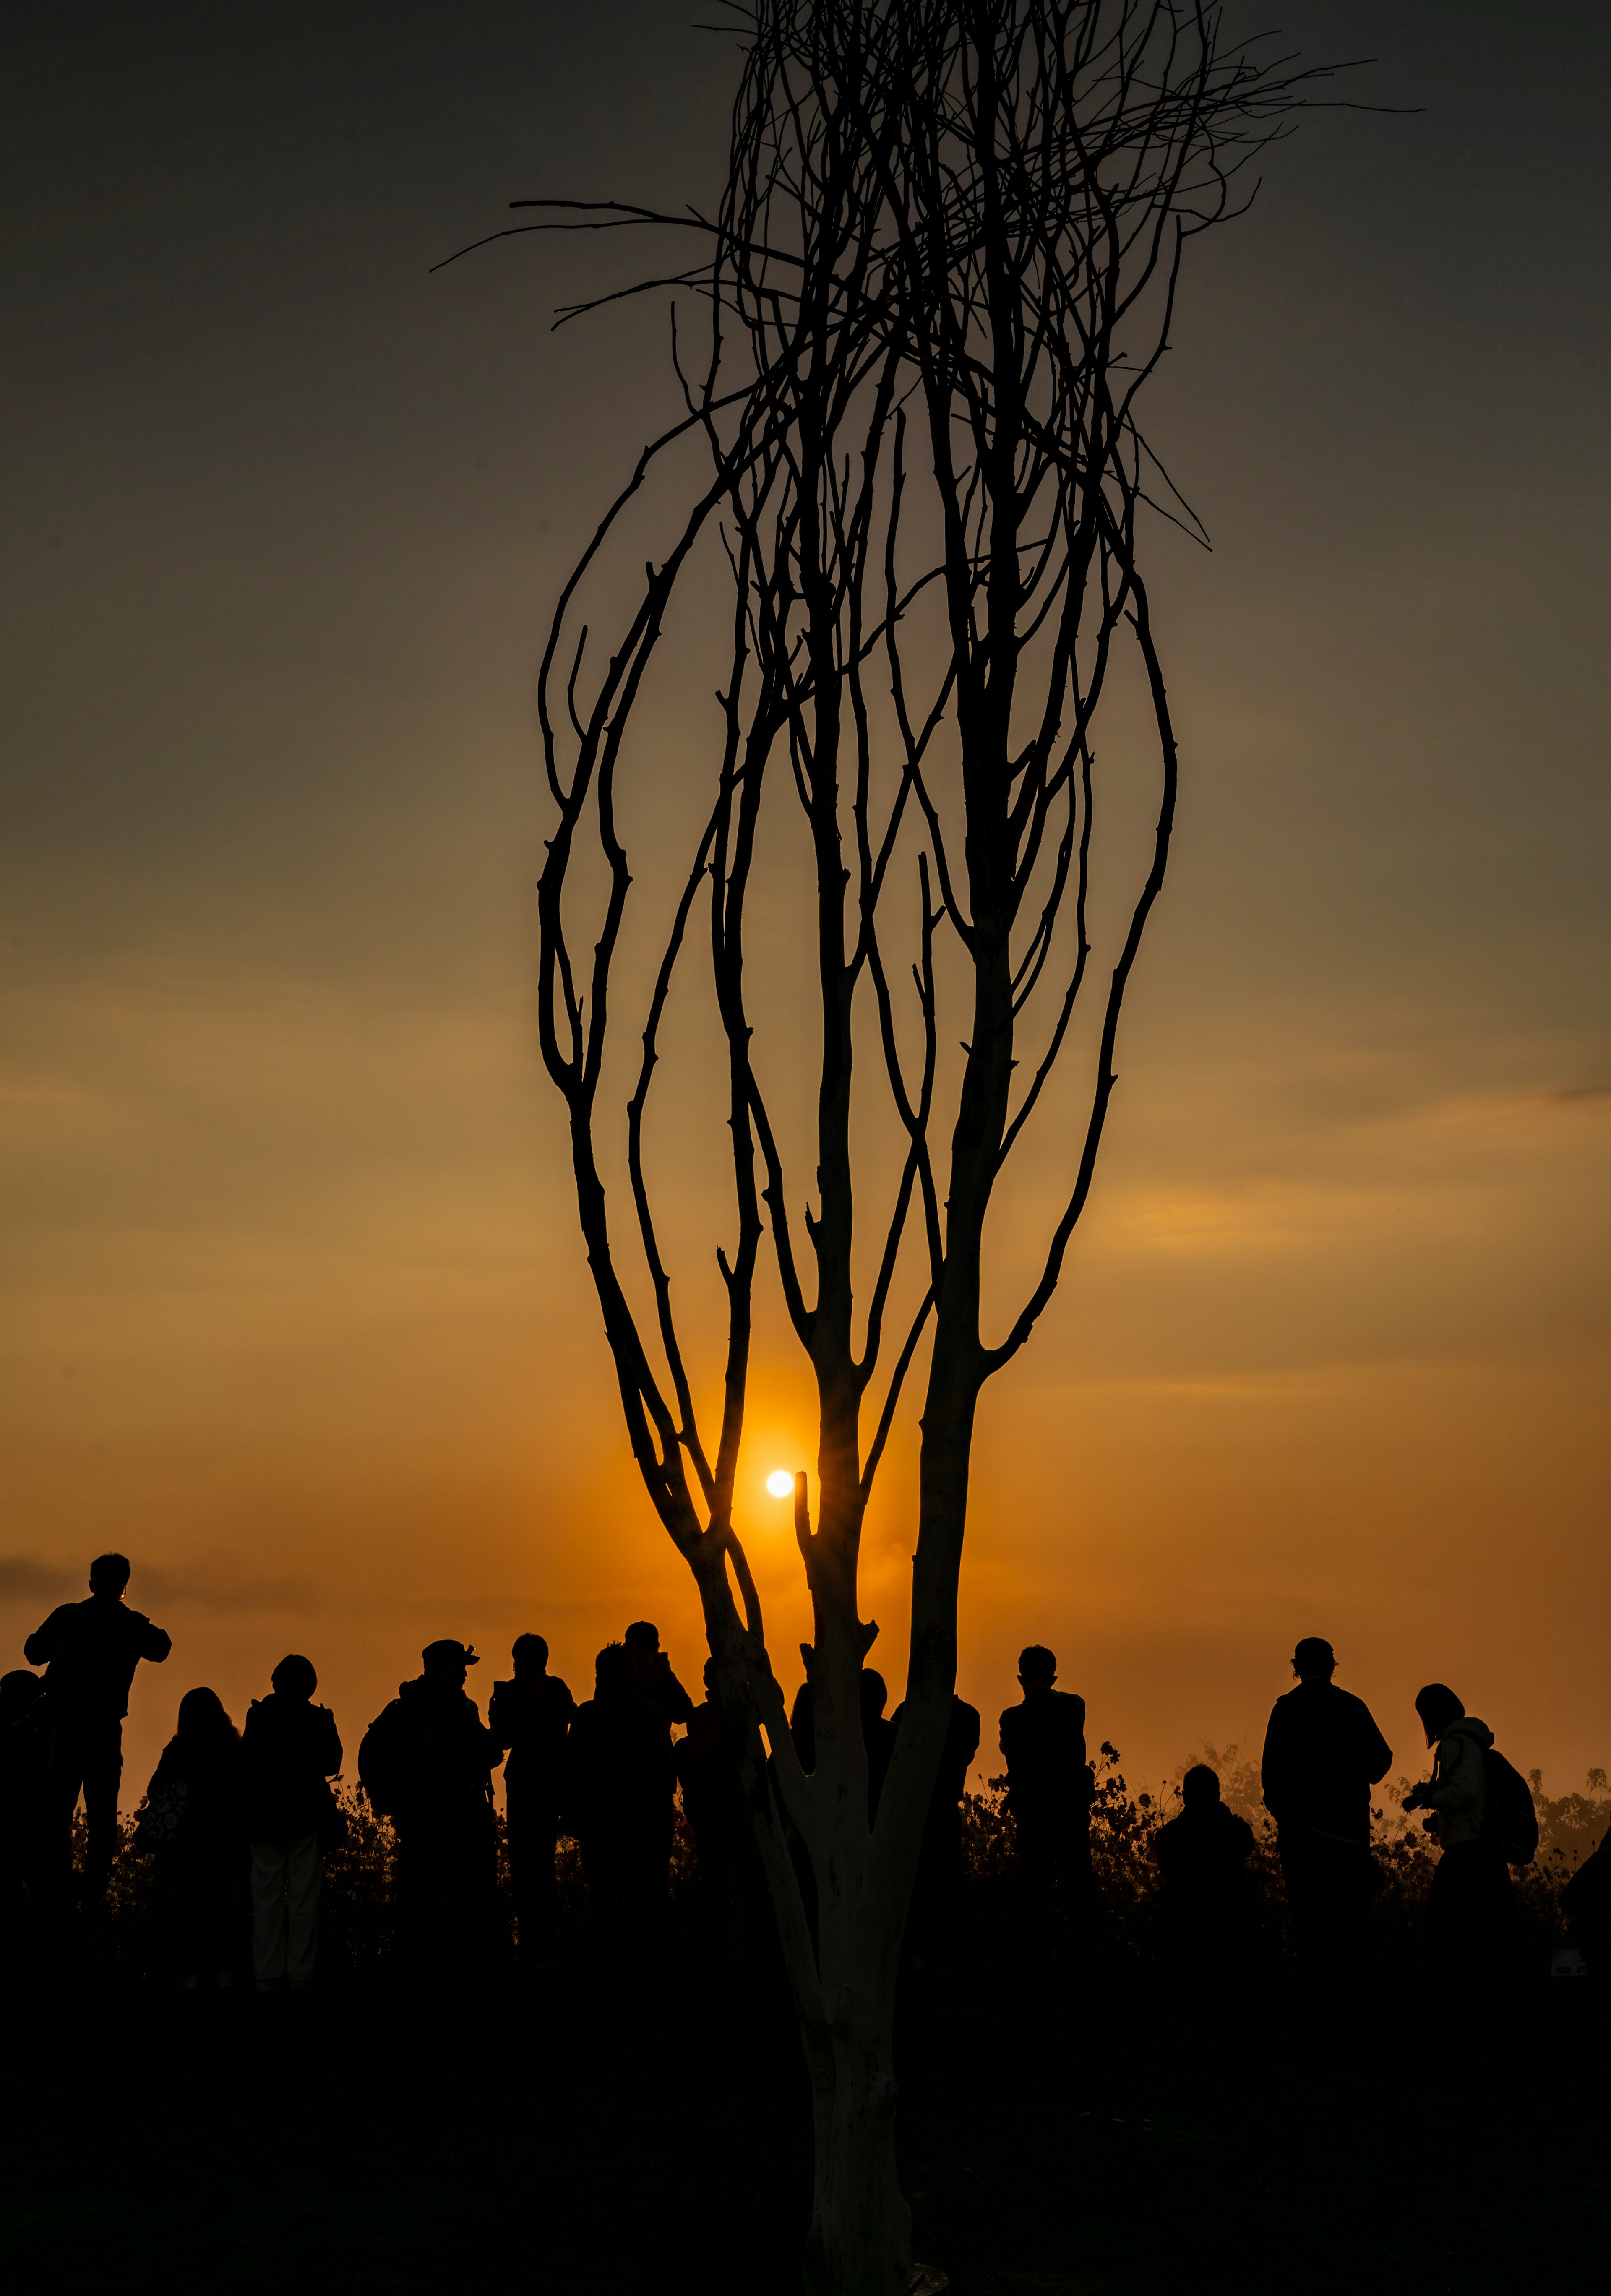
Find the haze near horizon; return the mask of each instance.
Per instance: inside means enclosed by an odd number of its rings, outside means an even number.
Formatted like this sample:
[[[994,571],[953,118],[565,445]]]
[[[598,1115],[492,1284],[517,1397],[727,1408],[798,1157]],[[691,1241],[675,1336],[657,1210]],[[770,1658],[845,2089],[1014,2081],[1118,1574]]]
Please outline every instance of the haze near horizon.
[[[663,297],[551,332],[551,312],[623,264],[596,242],[519,239],[430,275],[525,193],[702,201],[720,176],[732,51],[672,9],[363,5],[24,12],[8,94],[6,597],[0,1082],[5,1299],[1,1626],[12,1649],[108,1546],[136,1559],[131,1599],[173,1630],[174,1658],[137,1682],[123,1800],[132,1808],[185,1687],[212,1683],[238,1718],[287,1648],[313,1656],[349,1745],[438,1633],[475,1640],[484,1688],[528,1628],[581,1695],[599,1643],[648,1614],[691,1684],[702,1658],[692,1588],[636,1483],[577,1231],[563,1130],[531,1030],[532,890],[545,826],[531,683],[555,591],[635,451],[675,406]],[[1558,1792],[1611,1749],[1597,1628],[1607,1595],[1607,966],[1604,704],[1606,217],[1590,105],[1608,36],[1586,9],[1487,10],[1308,4],[1283,12],[1286,43],[1317,59],[1375,54],[1357,94],[1412,114],[1317,113],[1271,158],[1253,213],[1197,250],[1151,431],[1214,541],[1209,556],[1161,529],[1150,545],[1157,619],[1183,750],[1183,802],[1169,881],[1129,999],[1103,1162],[1056,1302],[986,1405],[974,1460],[958,1687],[993,1718],[1023,1642],[1048,1641],[1138,1783],[1259,1734],[1297,1636],[1325,1633],[1412,1774],[1415,1687],[1442,1677]],[[764,1478],[812,1461],[810,1401],[769,1281],[743,1509],[780,1670],[806,1624],[789,1516]],[[914,1455],[897,1439],[875,1501],[864,1602],[900,1697]],[[655,1151],[687,1206],[687,1283],[705,1283],[726,1223],[702,1222],[700,1108],[673,1092]],[[1009,1268],[1062,1165],[1049,1137],[1000,1242]]]

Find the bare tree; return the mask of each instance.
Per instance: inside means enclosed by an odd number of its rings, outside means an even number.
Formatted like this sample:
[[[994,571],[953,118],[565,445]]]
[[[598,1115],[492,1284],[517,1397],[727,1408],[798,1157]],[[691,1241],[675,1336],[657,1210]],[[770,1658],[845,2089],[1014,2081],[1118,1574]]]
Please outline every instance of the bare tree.
[[[1179,0],[752,0],[725,194],[714,217],[548,201],[538,229],[675,226],[695,251],[669,279],[709,310],[696,357],[675,351],[684,414],[642,457],[563,590],[542,665],[541,724],[555,824],[539,887],[542,1056],[567,1105],[580,1225],[643,1485],[695,1579],[723,1693],[749,1718],[745,1784],[796,2001],[815,2102],[816,2177],[805,2283],[834,2296],[892,2296],[912,2280],[908,2214],[895,2177],[892,2020],[903,1923],[956,1674],[958,1594],[976,1406],[986,1382],[1013,1360],[1051,1298],[1089,1192],[1111,1095],[1119,1014],[1170,852],[1177,751],[1137,532],[1147,510],[1196,529],[1138,429],[1137,399],[1164,353],[1187,242],[1246,203],[1237,180],[1299,103],[1303,74],[1226,39],[1215,8]],[[601,1170],[600,1099],[632,878],[622,823],[650,677],[679,583],[715,562],[730,604],[730,657],[709,745],[710,783],[647,1003],[623,1137],[632,1216],[612,1225]],[[719,1259],[727,1332],[715,1439],[701,1426],[657,1221],[645,1128],[665,1013],[695,925],[709,934],[709,982],[725,1044],[734,1227]],[[800,1474],[793,1518],[813,1611],[814,1770],[799,1763],[735,1515],[759,1254],[769,1230],[789,1323],[815,1374],[820,1424],[816,1512]],[[763,806],[798,804],[812,855],[818,1048],[814,1207],[802,1213],[762,1078],[769,1015],[752,1007],[745,944]],[[859,1616],[857,1572],[865,1512],[905,1384],[925,1382],[906,1711],[872,1826],[858,1682],[875,1628]],[[981,1329],[986,1218],[1015,1146],[1070,1058],[1084,1064],[1061,1205],[1024,1297],[994,1337]],[[1151,727],[1147,751],[1155,825],[1140,861],[1094,837],[1098,712],[1136,664]],[[640,577],[604,667],[591,670],[580,616],[650,479],[686,489],[666,555]],[[851,1111],[856,1086],[886,1095],[900,1163],[879,1215],[858,1331]],[[1099,863],[1130,876],[1108,958],[1091,965]],[[817,1889],[815,1942],[786,1835],[803,1844]]]

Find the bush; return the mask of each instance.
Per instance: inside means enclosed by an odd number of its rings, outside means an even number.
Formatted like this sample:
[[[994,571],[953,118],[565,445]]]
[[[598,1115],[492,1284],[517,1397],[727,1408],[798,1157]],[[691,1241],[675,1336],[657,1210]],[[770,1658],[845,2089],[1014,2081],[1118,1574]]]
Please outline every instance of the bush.
[[[1155,1794],[1129,1788],[1117,1748],[1105,1742],[1099,1750],[1090,1835],[1097,1951],[1118,1965],[1146,1964],[1154,1955],[1158,1875],[1152,1852],[1153,1833],[1177,1810],[1185,1766]],[[396,1961],[396,1835],[359,1792],[343,1787],[337,1794],[347,1833],[326,1858],[321,1961],[325,1977],[351,1982],[384,1973]],[[1537,1771],[1530,1777],[1541,1832],[1538,1857],[1514,1878],[1530,1954],[1538,1967],[1566,1934],[1558,1900],[1566,1882],[1605,1833],[1611,1813],[1605,1770],[1590,1770],[1583,1792],[1550,1799]],[[1403,1777],[1383,1788],[1370,1815],[1377,1882],[1375,1919],[1384,1973],[1403,1974],[1418,1964],[1422,1916],[1436,1860],[1419,1818],[1399,1807],[1411,1782]],[[962,1835],[968,1932],[974,1957],[989,1964],[1014,1950],[1015,1825],[1004,1805],[1006,1779],[964,1798]],[[1256,1766],[1234,1745],[1202,1755],[1221,1777],[1223,1800],[1253,1824],[1256,1841],[1249,1868],[1258,1926],[1270,1958],[1289,1954],[1286,1903],[1273,1824],[1262,1806]],[[136,1849],[138,1813],[121,1821],[104,1939],[106,1959],[122,1980],[143,1982],[154,1973],[151,1915],[152,1859]],[[670,1869],[672,1951],[684,1958],[704,1956],[710,1942],[695,1841],[678,1806]],[[561,1955],[578,1951],[586,1926],[586,1893],[579,1844],[563,1838],[558,1848]],[[511,1921],[504,1819],[497,1820],[499,1887]],[[83,1866],[86,1829],[81,1813],[74,1821],[75,1864]]]

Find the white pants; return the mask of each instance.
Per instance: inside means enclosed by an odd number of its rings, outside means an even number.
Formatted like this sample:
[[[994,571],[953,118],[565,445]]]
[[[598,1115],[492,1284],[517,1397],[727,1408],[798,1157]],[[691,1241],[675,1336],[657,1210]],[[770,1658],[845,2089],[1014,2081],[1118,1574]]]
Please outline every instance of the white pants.
[[[311,1982],[315,1970],[322,1875],[322,1857],[316,1835],[310,1834],[288,1843],[252,1843],[251,1851],[253,1916],[253,1972],[257,1981],[272,1981],[287,1976],[293,1986]]]

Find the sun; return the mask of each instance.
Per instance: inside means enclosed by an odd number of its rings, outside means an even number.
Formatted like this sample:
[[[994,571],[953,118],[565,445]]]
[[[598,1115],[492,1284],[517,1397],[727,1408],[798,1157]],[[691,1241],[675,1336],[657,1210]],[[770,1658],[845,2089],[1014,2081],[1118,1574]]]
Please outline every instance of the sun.
[[[786,1470],[777,1469],[768,1474],[766,1488],[773,1497],[781,1498],[790,1496],[794,1488],[794,1476]]]

